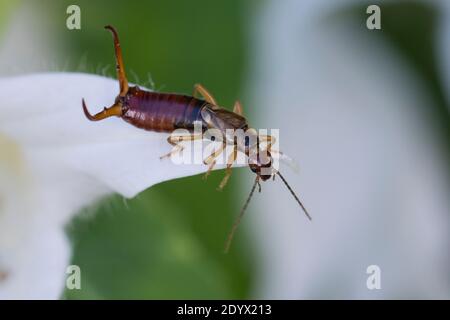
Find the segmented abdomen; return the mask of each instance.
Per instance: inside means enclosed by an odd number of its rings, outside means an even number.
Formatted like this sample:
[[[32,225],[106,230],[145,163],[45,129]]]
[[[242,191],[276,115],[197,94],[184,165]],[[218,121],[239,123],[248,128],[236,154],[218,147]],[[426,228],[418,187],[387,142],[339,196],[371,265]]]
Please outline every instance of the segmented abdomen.
[[[207,102],[189,96],[167,93],[160,93],[152,92],[130,88],[129,92],[126,97],[126,101],[124,107],[123,119],[137,127],[150,131],[165,132],[171,132],[175,129],[180,128],[184,128],[193,131],[195,121],[201,121],[204,128],[206,125],[202,119],[200,111]]]

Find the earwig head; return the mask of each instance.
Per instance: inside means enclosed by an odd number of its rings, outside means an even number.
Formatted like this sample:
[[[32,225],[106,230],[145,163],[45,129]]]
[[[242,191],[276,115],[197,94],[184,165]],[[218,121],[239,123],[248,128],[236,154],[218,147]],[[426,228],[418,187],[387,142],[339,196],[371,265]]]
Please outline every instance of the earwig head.
[[[260,146],[260,140],[258,134],[255,129],[251,128],[246,131],[245,142],[245,152],[248,157],[248,162],[250,170],[256,174],[261,180],[265,181],[269,179],[273,176],[272,157],[269,150],[261,149]]]
[[[265,181],[269,179],[273,176],[272,165],[272,158],[269,152],[265,151],[266,152],[259,152],[253,157],[249,157],[249,166],[252,172],[254,172],[261,180]]]

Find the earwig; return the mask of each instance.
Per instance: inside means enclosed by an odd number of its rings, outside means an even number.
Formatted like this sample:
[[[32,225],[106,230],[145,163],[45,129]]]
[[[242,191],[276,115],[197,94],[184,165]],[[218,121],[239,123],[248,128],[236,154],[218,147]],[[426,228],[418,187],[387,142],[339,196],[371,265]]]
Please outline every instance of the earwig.
[[[229,249],[233,236],[248,206],[257,186],[261,192],[260,180],[265,181],[278,175],[303,210],[310,221],[311,217],[299,199],[280,172],[272,166],[271,148],[275,138],[271,136],[258,136],[255,130],[250,128],[244,115],[241,103],[237,100],[234,105],[233,111],[229,111],[219,106],[214,98],[205,87],[199,84],[195,84],[192,96],[173,93],[163,93],[144,90],[136,86],[129,86],[125,71],[120,43],[117,32],[112,26],[105,26],[112,33],[116,60],[116,70],[119,83],[119,94],[116,98],[113,105],[94,115],[90,114],[83,98],[82,105],[85,116],[92,121],[98,121],[114,116],[119,117],[134,126],[149,131],[171,133],[178,128],[187,129],[191,135],[176,136],[170,135],[167,140],[175,148],[166,155],[161,156],[161,159],[182,151],[177,142],[185,141],[202,140],[204,135],[194,135],[194,124],[200,122],[203,134],[208,129],[217,129],[224,133],[229,129],[236,130],[240,129],[249,132],[256,136],[257,145],[239,144],[233,141],[233,150],[227,163],[225,175],[220,184],[218,190],[223,189],[231,175],[231,168],[236,159],[238,149],[245,153],[247,157],[256,150],[256,161],[249,162],[249,167],[256,175],[255,181],[248,197],[241,211],[228,236],[225,246],[225,252]],[[226,141],[223,146],[205,159],[204,163],[209,166],[205,176],[206,178],[216,164],[216,159],[225,149]],[[259,152],[260,140],[266,141],[265,158]],[[263,169],[270,169],[270,174],[262,173]],[[203,99],[197,98],[198,93]]]

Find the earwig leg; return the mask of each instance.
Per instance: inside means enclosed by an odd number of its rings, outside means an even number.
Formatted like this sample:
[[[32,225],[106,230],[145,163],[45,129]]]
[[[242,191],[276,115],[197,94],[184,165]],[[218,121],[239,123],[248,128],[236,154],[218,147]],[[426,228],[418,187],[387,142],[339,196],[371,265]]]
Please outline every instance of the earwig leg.
[[[168,153],[160,157],[160,159],[162,159],[170,157],[175,154],[182,151],[185,147],[178,145],[179,142],[186,141],[192,141],[196,140],[203,139],[203,135],[183,135],[179,136],[170,136],[167,138],[167,142],[173,146],[175,148]]]
[[[236,101],[234,105],[233,112],[239,115],[242,115],[243,114],[243,110],[242,105],[240,102],[241,101]]]
[[[226,144],[224,143],[216,150],[203,161],[204,165],[205,163],[206,165],[211,163],[211,161],[218,157],[223,151],[226,146]]]
[[[205,165],[209,165],[208,169],[203,178],[205,181],[209,175],[216,164],[216,160],[215,159],[222,153],[226,146],[225,142],[224,144],[223,144],[203,161]]]
[[[208,167],[207,171],[206,172],[202,178],[204,180],[206,180],[210,174],[216,164],[216,160],[214,159]]]
[[[125,70],[123,62],[122,53],[118,36],[117,31],[111,26],[109,25],[104,27],[107,29],[111,31],[112,32],[115,50],[116,62],[116,69],[119,82],[120,86],[120,96],[123,97],[127,94],[128,90],[128,82],[126,77]]]
[[[169,158],[177,153],[182,152],[184,149],[184,147],[179,145],[175,144],[173,149],[168,153],[160,157],[161,160],[165,158]]]
[[[216,106],[217,104],[216,100],[214,98],[210,92],[204,87],[200,84],[196,84],[194,85],[193,96],[195,97],[197,93],[200,93],[208,103],[212,104]]]
[[[225,186],[227,183],[232,173],[232,166],[237,157],[237,147],[235,144],[233,147],[233,151],[230,155],[228,159],[225,176],[224,177],[219,185],[218,190],[218,191],[222,191]]]

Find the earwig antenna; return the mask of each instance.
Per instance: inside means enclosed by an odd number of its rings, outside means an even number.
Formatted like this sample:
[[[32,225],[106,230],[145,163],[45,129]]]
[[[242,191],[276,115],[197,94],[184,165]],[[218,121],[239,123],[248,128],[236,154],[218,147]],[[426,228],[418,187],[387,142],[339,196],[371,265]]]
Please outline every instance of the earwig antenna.
[[[278,170],[276,173],[277,173],[284,183],[293,196],[301,207],[308,218],[309,220],[313,220],[312,219],[311,217],[302,203],[292,189],[285,179]]]
[[[247,199],[244,205],[241,210],[239,215],[236,219],[229,233],[225,244],[225,248],[224,253],[228,253],[230,246],[234,236],[234,234],[241,220],[244,215],[256,188],[257,185],[259,185],[259,176],[257,176],[251,190]]]

